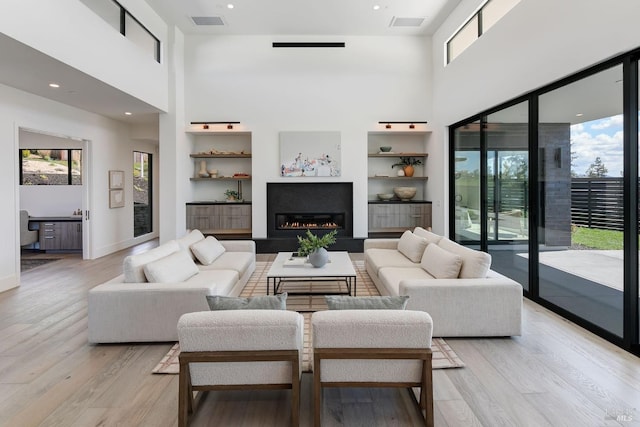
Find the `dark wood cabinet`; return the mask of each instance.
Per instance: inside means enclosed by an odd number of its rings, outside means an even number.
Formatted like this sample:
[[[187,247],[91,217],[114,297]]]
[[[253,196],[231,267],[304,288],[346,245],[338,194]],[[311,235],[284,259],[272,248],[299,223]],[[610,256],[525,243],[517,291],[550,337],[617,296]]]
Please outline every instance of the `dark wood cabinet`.
[[[252,224],[251,203],[187,203],[186,210],[186,224],[188,229],[198,229],[205,234],[221,235],[228,234],[246,234],[251,235]]]
[[[414,229],[417,225],[426,229],[431,227],[432,219],[432,205],[428,202],[417,203],[405,202],[391,202],[385,203],[377,202],[368,204],[368,214],[369,232],[378,233],[399,233],[409,229]]]
[[[45,251],[49,250],[68,251],[82,250],[82,222],[79,220],[75,221],[39,221],[39,235],[40,249]]]

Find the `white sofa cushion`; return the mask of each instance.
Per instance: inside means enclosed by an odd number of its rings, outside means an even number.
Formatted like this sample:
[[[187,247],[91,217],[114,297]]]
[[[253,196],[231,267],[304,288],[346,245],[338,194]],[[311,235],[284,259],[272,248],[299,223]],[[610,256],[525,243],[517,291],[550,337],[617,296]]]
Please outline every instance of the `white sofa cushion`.
[[[145,264],[144,269],[145,276],[149,282],[162,283],[182,282],[187,280],[200,272],[196,265],[189,255],[186,250],[180,250],[162,258]]]
[[[441,248],[457,255],[461,256],[463,261],[459,276],[461,278],[484,278],[486,277],[491,265],[491,255],[485,252],[471,249],[463,246],[444,237],[437,243]]]
[[[174,240],[172,240],[155,248],[140,254],[127,256],[124,260],[123,264],[124,276],[124,282],[129,283],[142,283],[147,281],[144,271],[144,265],[150,262],[157,260],[180,250],[180,245]]]
[[[421,262],[421,267],[437,279],[449,279],[458,277],[462,266],[462,259],[459,255],[449,252],[434,244],[429,244],[425,250]]]
[[[243,276],[247,270],[252,264],[255,257],[252,253],[246,252],[233,252],[227,251],[220,256],[210,265],[202,265],[198,267],[202,270],[233,270],[238,272],[240,276]]]
[[[376,275],[378,275],[380,268],[387,267],[415,267],[419,265],[413,262],[403,255],[396,249],[370,248],[365,253],[365,260],[367,264],[372,266]]]
[[[213,236],[209,236],[205,239],[197,242],[191,245],[191,249],[198,261],[204,265],[209,265],[212,263],[221,255],[226,251],[225,247]]]
[[[395,267],[384,267],[379,270],[379,277],[386,289],[385,295],[400,295],[399,286],[400,281],[407,279],[432,280],[436,279],[426,271],[418,266],[413,268]],[[379,290],[382,294],[383,290]]]
[[[426,239],[413,234],[409,229],[403,233],[398,243],[398,251],[399,251],[413,262],[415,263],[419,263],[421,259],[425,249],[428,243]]]
[[[413,233],[418,236],[421,237],[425,238],[427,240],[428,244],[436,243],[437,244],[442,238],[443,237],[439,235],[425,229],[421,227],[415,227]]]
[[[195,229],[188,233],[184,236],[176,240],[179,245],[181,249],[188,251],[188,252],[192,259],[195,259],[195,256],[191,250],[191,245],[205,239],[204,235],[202,234],[200,230]]]

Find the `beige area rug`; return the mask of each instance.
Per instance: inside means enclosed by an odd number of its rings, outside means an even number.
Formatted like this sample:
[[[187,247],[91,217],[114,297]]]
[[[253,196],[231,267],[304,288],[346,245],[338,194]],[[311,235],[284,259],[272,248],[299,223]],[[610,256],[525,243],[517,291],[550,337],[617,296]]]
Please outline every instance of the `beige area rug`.
[[[305,319],[303,366],[304,372],[311,372],[311,357],[310,320],[313,312],[327,309],[323,295],[306,296],[290,295],[287,298],[287,309],[301,312]],[[443,369],[464,367],[464,364],[456,354],[442,338],[434,338],[432,342],[433,362],[433,369]],[[267,283],[266,276],[270,266],[270,262],[257,262],[255,271],[240,295],[244,297],[259,295],[265,295]],[[374,296],[380,295],[365,269],[363,261],[353,261],[356,272],[356,296]],[[292,284],[287,284],[283,291],[291,292],[303,289],[315,292],[339,292],[345,290],[345,285],[340,283],[326,282],[317,283],[307,282]],[[179,374],[179,369],[178,357],[180,352],[179,345],[175,344],[152,371],[156,374]]]

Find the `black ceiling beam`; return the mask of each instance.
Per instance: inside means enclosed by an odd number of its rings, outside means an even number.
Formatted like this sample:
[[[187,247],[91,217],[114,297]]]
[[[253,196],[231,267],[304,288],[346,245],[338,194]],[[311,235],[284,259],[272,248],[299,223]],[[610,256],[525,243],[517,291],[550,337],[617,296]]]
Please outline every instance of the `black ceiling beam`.
[[[275,48],[345,48],[345,42],[273,42],[272,47]]]

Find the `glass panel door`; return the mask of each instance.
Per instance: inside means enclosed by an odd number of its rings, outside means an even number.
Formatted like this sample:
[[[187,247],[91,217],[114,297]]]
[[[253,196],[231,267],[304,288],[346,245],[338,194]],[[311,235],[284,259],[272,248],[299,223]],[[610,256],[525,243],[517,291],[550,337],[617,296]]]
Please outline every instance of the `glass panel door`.
[[[623,99],[622,66],[618,65],[544,94],[539,97],[539,212],[539,291],[540,297],[618,336],[623,334],[623,132]]]
[[[454,138],[454,155],[455,159],[454,166],[454,197],[455,203],[454,222],[454,239],[459,242],[467,244],[476,244],[479,248],[480,238],[480,218],[481,206],[480,187],[481,183],[480,158],[480,121],[456,128]]]
[[[529,172],[528,139],[528,102],[523,102],[494,113],[487,116],[484,129],[487,152],[487,209],[486,222],[488,251],[492,256],[492,269],[510,277],[522,284],[524,289],[528,290],[528,223],[529,213],[528,194]]]

